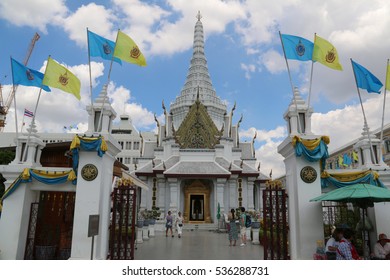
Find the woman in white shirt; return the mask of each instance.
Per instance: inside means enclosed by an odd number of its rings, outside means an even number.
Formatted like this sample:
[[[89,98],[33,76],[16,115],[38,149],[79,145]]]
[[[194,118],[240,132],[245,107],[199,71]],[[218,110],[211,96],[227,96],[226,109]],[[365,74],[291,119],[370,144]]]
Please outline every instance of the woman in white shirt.
[[[181,214],[181,212],[178,212],[178,216],[176,218],[176,225],[179,239],[180,238],[181,238],[183,226],[184,220]]]

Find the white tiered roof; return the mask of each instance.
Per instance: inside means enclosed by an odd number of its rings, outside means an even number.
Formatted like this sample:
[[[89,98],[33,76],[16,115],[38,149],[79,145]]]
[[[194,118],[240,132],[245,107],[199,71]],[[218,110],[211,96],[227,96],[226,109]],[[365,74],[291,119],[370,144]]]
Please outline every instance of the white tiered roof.
[[[208,113],[216,125],[218,129],[221,129],[224,115],[226,111],[226,106],[216,94],[216,92],[212,85],[204,50],[204,36],[200,13],[198,13],[195,27],[193,47],[193,53],[185,83],[181,93],[171,105],[170,109],[173,116],[173,122],[176,129],[178,129],[189,110],[189,106],[193,105],[196,99],[197,91],[199,86],[200,100],[207,108]]]

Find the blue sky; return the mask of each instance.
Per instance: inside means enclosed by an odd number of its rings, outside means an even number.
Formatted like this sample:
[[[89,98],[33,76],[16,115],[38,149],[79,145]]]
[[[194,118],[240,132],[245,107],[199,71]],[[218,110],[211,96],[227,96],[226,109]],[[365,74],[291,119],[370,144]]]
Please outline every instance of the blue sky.
[[[335,148],[359,136],[362,125],[361,115],[349,60],[350,56],[371,70],[384,81],[386,59],[390,56],[390,42],[383,38],[390,38],[389,19],[390,5],[384,0],[359,0],[354,2],[354,6],[334,0],[328,1],[279,0],[271,1],[201,0],[197,1],[187,0],[145,1],[134,0],[90,1],[42,0],[38,1],[4,0],[0,3],[1,44],[0,65],[0,78],[5,96],[11,82],[10,55],[22,62],[34,32],[38,32],[41,36],[34,49],[29,64],[31,68],[43,70],[45,61],[49,54],[58,61],[67,65],[81,78],[83,100],[79,103],[66,93],[55,91],[43,96],[37,117],[39,131],[61,132],[64,125],[78,124],[80,131],[86,130],[87,115],[83,109],[89,102],[87,63],[86,28],[115,41],[116,30],[120,28],[137,42],[147,58],[148,66],[144,68],[125,63],[121,66],[114,63],[109,95],[118,114],[125,112],[131,115],[137,128],[141,130],[152,130],[155,126],[152,114],[162,115],[161,102],[163,98],[167,105],[179,94],[184,83],[192,52],[192,41],[196,13],[200,9],[206,38],[206,55],[213,84],[219,96],[228,103],[229,111],[236,100],[237,104],[234,122],[238,121],[240,114],[244,115],[241,134],[244,140],[253,136],[256,129],[259,133],[256,145],[258,158],[267,169],[275,168],[277,174],[283,174],[282,158],[276,153],[276,146],[286,137],[285,122],[282,116],[291,100],[291,89],[277,31],[302,36],[312,41],[315,32],[322,37],[331,41],[337,48],[345,70],[341,73],[316,64],[314,70],[312,104],[316,113],[312,116],[314,133],[330,135],[332,140],[331,148]],[[293,80],[306,99],[307,94],[310,63],[291,62]],[[370,127],[379,128],[382,96],[364,94]],[[107,79],[109,62],[95,58],[93,66],[94,92],[95,97]],[[18,101],[19,123],[24,108],[33,109],[38,90],[20,87],[18,91]],[[11,132],[16,127],[10,113],[6,130]],[[390,114],[386,115],[386,120],[390,120]]]

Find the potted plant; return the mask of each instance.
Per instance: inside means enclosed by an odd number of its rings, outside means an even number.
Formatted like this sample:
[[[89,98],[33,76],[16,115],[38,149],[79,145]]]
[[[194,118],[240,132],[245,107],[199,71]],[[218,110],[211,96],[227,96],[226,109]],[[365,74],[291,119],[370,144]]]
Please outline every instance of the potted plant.
[[[143,214],[142,212],[144,211],[140,211],[137,216],[137,226],[138,228],[142,228],[144,224],[144,219]]]
[[[259,229],[260,227],[260,212],[256,211],[251,211],[253,212],[250,212],[252,222],[251,225],[252,229]]]

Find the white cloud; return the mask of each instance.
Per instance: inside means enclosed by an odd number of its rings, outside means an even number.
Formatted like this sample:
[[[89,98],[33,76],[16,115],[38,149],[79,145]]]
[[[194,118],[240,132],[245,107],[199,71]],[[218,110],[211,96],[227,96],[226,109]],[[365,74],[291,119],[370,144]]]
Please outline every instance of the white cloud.
[[[270,73],[275,74],[282,73],[280,72],[286,71],[286,65],[284,57],[278,52],[272,49],[265,52],[259,57],[259,61],[258,62],[260,66],[262,66],[267,69]]]
[[[133,124],[139,129],[146,129],[154,128],[155,124],[154,118],[154,114],[140,104],[132,102],[130,102],[131,98],[131,94],[130,90],[122,86],[116,86],[112,81],[108,88],[108,95],[111,101],[111,104],[117,113],[117,120],[120,114],[129,114],[132,119]]]
[[[64,16],[68,10],[65,4],[65,0],[36,0],[32,1],[18,0],[2,0],[0,3],[0,18],[2,18],[17,26],[27,26],[37,28],[42,32],[46,32],[46,28],[48,24],[58,23]]]
[[[256,66],[253,64],[247,64],[241,63],[241,65],[240,65],[242,70],[244,70],[245,74],[245,78],[248,80],[252,79],[251,78],[251,73],[254,73],[256,70]]]
[[[268,175],[272,169],[273,175],[274,179],[275,178],[284,174],[285,170],[283,161],[283,157],[277,153],[277,147],[283,140],[287,135],[286,128],[282,126],[278,126],[277,128],[270,130],[263,130],[252,127],[246,130],[240,131],[240,137],[249,139],[253,138],[257,131],[255,146],[259,147],[255,150],[257,160],[261,163],[261,172]]]
[[[96,3],[89,3],[91,4],[81,6],[73,13],[67,17],[62,20],[63,22],[62,26],[69,35],[70,39],[74,40],[78,45],[83,46],[87,46],[86,28],[99,35],[111,40],[115,41],[116,32],[114,30],[114,21],[115,17],[110,9],[106,9],[104,6],[95,4]]]

